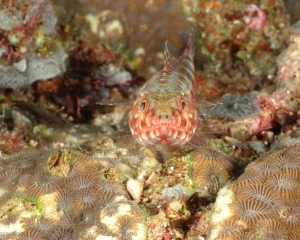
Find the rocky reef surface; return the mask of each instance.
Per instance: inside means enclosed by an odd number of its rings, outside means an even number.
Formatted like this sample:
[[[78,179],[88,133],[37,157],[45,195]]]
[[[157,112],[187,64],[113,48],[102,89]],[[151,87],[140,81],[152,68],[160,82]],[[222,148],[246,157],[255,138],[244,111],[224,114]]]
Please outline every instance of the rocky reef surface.
[[[273,240],[300,239],[300,218],[299,199],[300,169],[299,86],[300,22],[291,26],[282,0],[242,1],[185,0],[179,1],[123,1],[116,5],[108,1],[35,1],[23,0],[19,1],[2,1],[0,8],[0,208],[0,239],[184,239],[217,240],[264,239]],[[171,46],[170,51],[176,58],[180,53],[192,26],[197,33],[196,73],[197,93],[212,102],[210,106],[200,109],[198,136],[205,136],[206,144],[174,148],[161,146],[149,147],[138,145],[127,130],[127,111],[124,107],[136,96],[139,88],[150,75],[162,67],[164,41],[168,39]],[[114,100],[116,105],[111,107],[95,106],[96,102]]]

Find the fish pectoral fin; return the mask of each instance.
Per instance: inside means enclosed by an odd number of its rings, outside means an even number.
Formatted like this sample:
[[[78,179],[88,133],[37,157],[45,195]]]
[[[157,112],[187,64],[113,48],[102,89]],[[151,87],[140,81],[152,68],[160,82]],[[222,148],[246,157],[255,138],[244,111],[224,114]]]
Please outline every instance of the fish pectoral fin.
[[[225,102],[221,100],[220,97],[216,96],[216,97],[205,98],[200,94],[201,95],[197,95],[195,99],[195,104],[196,108],[201,109],[199,108],[211,107],[217,105],[223,104]]]

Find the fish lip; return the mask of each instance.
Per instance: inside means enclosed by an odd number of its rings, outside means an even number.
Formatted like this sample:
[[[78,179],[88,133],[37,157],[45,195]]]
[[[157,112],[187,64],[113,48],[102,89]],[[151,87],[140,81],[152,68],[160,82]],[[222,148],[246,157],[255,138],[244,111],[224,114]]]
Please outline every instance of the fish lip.
[[[166,135],[169,139],[170,134],[173,135],[173,132],[187,132],[187,129],[181,128],[179,126],[161,125],[156,125],[158,126],[150,127],[148,128],[143,130],[143,132],[148,133],[148,132],[152,132],[156,133],[155,136],[158,137],[164,135]]]
[[[160,124],[153,125],[147,128],[147,131],[149,131],[164,127],[168,129],[181,130],[182,130],[184,129],[179,126],[173,124],[167,123],[158,123]]]
[[[154,128],[143,129],[143,133],[139,134],[139,141],[143,143],[142,144],[150,146],[153,145],[160,144],[165,145],[180,146],[185,144],[188,143],[194,134],[192,134],[191,135],[192,129],[191,132],[186,130],[187,129],[181,129],[176,126],[176,127],[173,132],[172,130],[168,124],[158,124],[153,127]],[[148,138],[144,138],[141,136],[148,136]]]
[[[174,141],[174,135],[178,136],[180,134],[186,134],[191,131],[192,133],[193,129],[192,128],[189,132],[189,129],[186,129],[179,126],[177,126],[170,124],[158,124],[156,125],[143,130],[143,132],[147,133],[151,132],[154,133],[156,139],[158,139],[164,136],[169,140],[173,139]]]

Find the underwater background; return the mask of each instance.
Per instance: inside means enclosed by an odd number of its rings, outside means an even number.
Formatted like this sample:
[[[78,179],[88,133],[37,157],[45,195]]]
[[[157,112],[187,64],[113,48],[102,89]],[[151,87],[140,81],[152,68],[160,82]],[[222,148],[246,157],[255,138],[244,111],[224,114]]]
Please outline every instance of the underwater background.
[[[59,0],[1,0],[0,8],[0,239],[162,239],[239,240],[243,239],[288,240],[300,239],[300,120],[300,2],[296,0],[128,0],[124,1],[94,0],[63,1]],[[199,142],[182,146],[144,146],[137,143],[129,133],[127,115],[143,84],[154,74],[163,68],[165,40],[169,42],[172,59],[177,60],[184,51],[191,29],[195,31],[195,43],[196,95],[209,104],[199,107],[197,135]]]

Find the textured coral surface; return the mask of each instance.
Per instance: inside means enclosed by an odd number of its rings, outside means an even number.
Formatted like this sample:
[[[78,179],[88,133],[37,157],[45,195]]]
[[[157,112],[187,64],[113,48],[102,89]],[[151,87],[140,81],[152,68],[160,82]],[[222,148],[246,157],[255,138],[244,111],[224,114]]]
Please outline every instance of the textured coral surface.
[[[118,239],[145,239],[147,230],[145,219],[147,214],[135,203],[131,201],[125,188],[117,181],[104,179],[105,171],[105,163],[101,162],[101,158],[93,157],[66,149],[59,151],[44,148],[28,151],[1,160],[0,184],[1,190],[1,238],[6,237],[10,239],[25,239],[34,236],[34,239],[85,239],[89,237],[96,239],[102,239],[102,237],[112,237]]]
[[[262,156],[249,165],[241,176],[231,184],[223,188],[218,194],[214,208],[210,228],[210,233],[208,239],[216,239],[220,240],[231,239],[264,239],[300,239],[299,227],[300,221],[300,198],[299,194],[300,180],[300,161],[299,146],[293,146],[283,150],[269,153]]]
[[[0,3],[0,239],[155,239],[159,240],[180,239],[231,239],[273,239],[279,240],[300,239],[299,178],[300,171],[299,86],[300,81],[299,52],[299,22],[291,27],[282,0],[217,1],[177,0],[115,1],[79,0],[81,1],[9,0]],[[195,58],[197,103],[201,102],[199,118],[196,141],[180,148],[161,145],[149,147],[138,145],[128,131],[127,112],[144,82],[156,71],[162,69],[165,40],[169,41],[171,58],[179,59],[191,28],[195,30],[196,51]],[[113,106],[96,106],[99,101]]]

